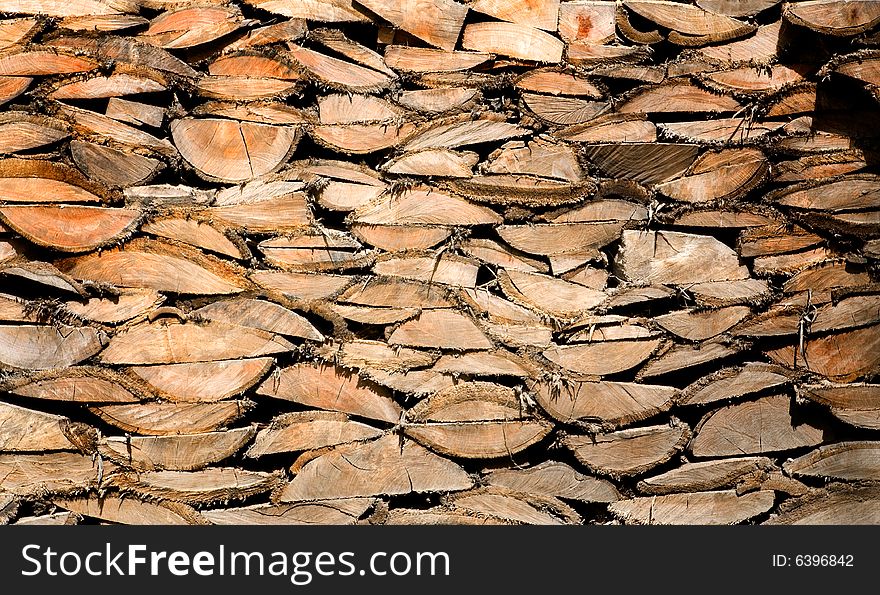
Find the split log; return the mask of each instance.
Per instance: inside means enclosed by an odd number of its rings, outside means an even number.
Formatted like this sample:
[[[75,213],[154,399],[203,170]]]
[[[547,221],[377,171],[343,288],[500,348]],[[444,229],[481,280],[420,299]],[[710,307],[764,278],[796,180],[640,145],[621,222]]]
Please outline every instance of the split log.
[[[648,363],[638,372],[637,379],[647,379],[718,361],[737,354],[744,348],[737,345],[728,345],[722,340],[717,339],[704,342],[696,346],[686,345],[676,345]]]
[[[739,367],[725,369],[701,379],[695,382],[683,390],[676,403],[680,405],[703,405],[716,402],[737,399],[744,396],[779,387],[789,383],[790,379],[783,369],[776,366],[760,363],[749,363]]]
[[[559,5],[558,20],[558,32],[563,39],[570,42],[577,41],[600,44],[605,43],[613,39],[615,35],[615,22],[616,6],[603,1],[579,0],[563,2]]]
[[[807,385],[802,388],[799,395],[830,408],[831,413],[848,424],[869,429],[880,429],[880,395],[877,385],[859,384],[853,385]]]
[[[403,4],[388,0],[357,0],[360,4],[397,27],[432,45],[451,52],[457,43],[468,9],[454,0],[431,0],[417,4]]]
[[[460,354],[447,354],[440,357],[432,367],[433,371],[456,376],[512,376],[525,378],[537,373],[536,367],[528,361],[505,350],[501,349],[491,352],[472,352]]]
[[[408,370],[404,373],[372,369],[365,371],[369,379],[380,385],[408,395],[419,396],[429,395],[456,386],[456,381],[453,376],[442,374],[432,370]]]
[[[828,181],[820,180],[816,183],[811,182],[787,187],[771,194],[769,198],[784,206],[807,210],[840,211],[880,208],[880,181],[876,176],[862,175],[847,176],[842,179],[834,181]]]
[[[0,364],[24,369],[41,370],[71,366],[89,358],[102,350],[107,341],[105,334],[90,327],[72,327],[64,325],[0,325]]]
[[[332,57],[300,46],[291,45],[287,55],[297,64],[308,73],[308,76],[324,85],[340,91],[353,92],[372,93],[389,85],[393,79],[387,74]]]
[[[447,51],[442,49],[413,47],[397,45],[388,45],[385,49],[384,59],[386,64],[393,69],[408,72],[447,72],[466,71],[476,67],[488,61],[492,58],[491,54],[479,52],[455,51]]]
[[[71,156],[76,164],[89,178],[109,186],[126,187],[145,183],[157,174],[163,167],[163,163],[158,160],[128,151],[123,151],[110,147],[73,139],[70,143]]]
[[[283,414],[274,418],[269,426],[259,431],[252,445],[245,454],[246,457],[256,458],[270,454],[299,451],[314,450],[336,445],[379,438],[384,432],[368,425],[350,420],[345,414],[334,412],[311,411]]]
[[[2,384],[3,389],[15,395],[44,400],[83,403],[136,403],[141,401],[144,396],[144,391],[138,387],[123,375],[106,368],[79,366],[51,370],[42,373],[30,374],[17,378],[10,379]]]
[[[241,269],[217,258],[205,255],[196,249],[177,246],[163,242],[139,238],[128,243],[123,247],[61,260],[56,262],[59,269],[75,278],[133,288],[152,289],[165,292],[210,295],[218,295],[238,293],[251,287]]]
[[[403,147],[405,151],[414,151],[431,148],[455,148],[463,146],[499,141],[527,135],[528,131],[522,127],[508,122],[489,119],[479,119],[448,123],[440,122],[420,131],[411,138]]]
[[[712,460],[685,464],[662,474],[643,479],[638,484],[638,491],[649,494],[664,494],[682,492],[696,492],[729,488],[757,474],[773,468],[773,462],[767,457],[737,457],[726,459]]]
[[[397,346],[393,346],[381,341],[356,340],[336,343],[327,343],[318,350],[318,355],[328,361],[332,361],[345,368],[356,368],[365,372],[375,370],[382,370],[390,372],[406,372],[410,369],[429,366],[437,360],[438,354],[432,351],[425,351]]]
[[[454,457],[486,459],[511,456],[542,440],[553,428],[552,424],[524,412],[522,405],[512,389],[499,385],[482,382],[471,382],[444,390],[420,402],[406,413],[405,434],[438,453]]]
[[[374,277],[366,280],[362,283],[355,285],[339,297],[339,302],[374,307],[409,308],[418,308],[431,309],[452,307],[452,302],[446,298],[445,290],[420,281],[390,278],[386,279]]]
[[[714,13],[692,5],[663,1],[625,0],[622,5],[639,15],[672,31],[669,35],[669,42],[684,46],[703,45],[732,39],[743,36],[754,31],[756,27],[728,16]]]
[[[260,330],[217,322],[198,324],[191,323],[187,324],[159,322],[138,325],[115,336],[101,356],[102,362],[113,364],[159,364],[213,361],[259,356],[290,351],[294,345],[281,338]]]
[[[281,127],[249,122],[205,118],[199,119],[185,118],[171,122],[170,127],[173,140],[182,157],[200,173],[209,179],[227,182],[242,182],[275,171],[288,157],[294,149],[299,137],[299,129],[292,127]]]
[[[90,411],[106,422],[126,432],[151,436],[164,436],[182,434],[194,434],[212,432],[225,427],[239,418],[253,405],[249,400],[221,401],[214,403],[143,403],[135,405],[116,404],[90,408]]]
[[[563,381],[559,387],[547,382],[539,382],[532,390],[532,394],[539,405],[553,418],[563,423],[596,422],[612,427],[622,427],[648,418],[668,410],[672,406],[676,393],[674,388],[665,386],[618,382],[589,382]]]
[[[447,149],[425,149],[425,150],[406,153],[385,163],[379,168],[392,174],[417,176],[446,177],[457,177],[466,178],[473,175],[472,169],[479,160],[479,156],[471,152],[460,152]]]
[[[450,510],[444,507],[438,507],[427,510],[419,509],[395,508],[390,510],[384,524],[389,525],[409,525],[424,526],[447,525],[482,526],[515,525],[516,523],[491,516],[477,513],[465,509],[459,510]]]
[[[623,232],[623,243],[615,266],[623,279],[653,283],[684,284],[749,279],[748,270],[739,264],[739,260],[735,252],[713,237],[687,234],[676,232],[647,232],[627,230]]]
[[[704,153],[692,165],[685,176],[658,185],[657,190],[672,199],[693,204],[735,198],[745,195],[763,181],[769,173],[767,159],[761,151],[756,149],[726,149],[715,153]],[[717,125],[721,120],[711,120],[713,126]],[[671,128],[667,125],[667,132],[676,132]],[[688,138],[698,138],[689,135]]]
[[[274,359],[267,357],[260,358],[183,363],[175,363],[164,365],[134,366],[127,368],[128,372],[145,382],[153,392],[170,401],[182,403],[208,403],[222,400],[244,392],[262,379],[273,365]]]
[[[282,482],[279,474],[231,468],[212,467],[198,471],[186,471],[164,470],[133,473],[120,472],[111,476],[107,482],[119,488],[122,492],[165,501],[169,500],[194,505],[198,505],[231,500],[240,500],[272,490]]]
[[[843,442],[822,446],[815,450],[800,457],[787,461],[783,466],[784,470],[790,475],[839,479],[853,481],[863,480],[870,481],[880,479],[880,443],[868,441]]]
[[[724,308],[703,310],[691,309],[668,313],[652,319],[664,329],[684,339],[692,341],[700,341],[712,338],[729,330],[748,316],[750,312],[749,308],[742,306],[732,306]]]
[[[528,144],[511,142],[490,155],[486,169],[487,173],[502,174],[527,174],[558,179],[570,182],[576,182],[585,176],[578,162],[575,150],[571,147],[536,139]]]
[[[89,448],[93,445],[97,437],[95,430],[85,424],[77,422],[71,422],[68,418],[5,403],[0,403],[0,428],[0,452],[41,452],[57,450],[73,450]]]
[[[768,512],[775,502],[775,493],[771,490],[764,490],[753,492],[740,496],[733,490],[721,491],[697,492],[646,497],[618,501],[609,505],[609,512],[629,524],[664,525],[728,525],[739,524]]]
[[[268,301],[244,298],[240,298],[215,302],[193,311],[190,315],[202,318],[255,329],[286,336],[297,337],[320,342],[324,340],[323,335],[304,317],[282,306]]]
[[[875,525],[880,523],[880,491],[874,486],[851,488],[847,486],[835,485],[830,488],[797,500],[795,504],[770,518],[764,525]]]
[[[601,376],[613,374],[631,369],[648,359],[661,345],[662,339],[645,340],[611,341],[560,346],[556,345],[543,352],[544,357],[563,368],[577,374]]]
[[[402,444],[397,436],[389,435],[377,440],[365,443],[341,446],[308,462],[294,478],[273,496],[277,502],[296,502],[385,495],[440,492],[463,490],[473,487],[473,481],[463,469],[451,461],[434,454],[412,441],[404,440]]]
[[[791,23],[806,27],[818,32],[838,36],[850,36],[862,33],[874,27],[880,20],[880,7],[868,0],[858,0],[843,2],[839,0],[814,0],[803,3],[787,3],[783,14],[784,18]]]
[[[390,397],[387,391],[372,387],[355,374],[347,374],[339,368],[324,366],[317,367],[309,364],[297,364],[281,370],[277,377],[270,378],[257,389],[257,394],[290,401],[323,410],[340,412],[390,423],[398,423],[403,410]]]
[[[687,82],[675,81],[668,83],[647,87],[637,91],[616,109],[621,113],[660,113],[681,112],[690,113],[709,112],[716,113],[737,111],[741,106],[737,100],[727,96],[714,94]]]
[[[495,487],[479,488],[451,496],[447,502],[455,509],[490,516],[519,524],[540,525],[558,525],[581,524],[582,520],[575,510],[554,497],[534,494],[526,494]]]
[[[607,434],[599,434],[591,436],[569,435],[563,439],[563,444],[572,452],[579,462],[597,474],[610,476],[616,478],[640,474],[653,468],[669,460],[687,444],[691,434],[690,430],[686,424],[676,423],[672,425],[653,426],[629,429]]]
[[[549,276],[536,273],[530,273],[514,270],[499,272],[499,283],[505,295],[514,302],[534,310],[539,314],[545,314],[561,318],[572,318],[605,302],[607,296],[604,292]]]
[[[75,513],[113,523],[133,525],[204,525],[208,523],[196,510],[186,504],[162,501],[158,502],[143,501],[136,498],[113,495],[99,496],[93,495],[65,498],[56,498],[51,501],[57,506]]]
[[[388,121],[402,116],[404,112],[389,102],[379,98],[368,95],[346,94],[333,94],[322,97],[318,100],[319,116],[321,124],[339,124],[362,123],[380,121]]]
[[[136,126],[144,125],[151,126],[156,128],[161,127],[166,115],[166,110],[160,107],[138,102],[129,101],[115,97],[111,97],[108,102],[105,115],[116,120],[133,124]],[[199,86],[203,83],[200,81]]]
[[[180,470],[197,470],[232,456],[254,438],[256,427],[243,428],[199,434],[149,437],[132,436],[103,438],[98,444],[98,451],[101,455],[122,466],[140,471],[149,471],[165,469]]]
[[[317,271],[328,270],[341,270],[349,268],[359,268],[371,264],[375,256],[370,250],[362,250],[361,244],[348,234],[332,230],[318,229],[299,232],[282,237],[271,238],[263,241],[258,246],[268,262],[275,266],[291,270]]]
[[[498,54],[529,61],[551,63],[561,63],[564,47],[564,43],[555,37],[534,27],[533,23],[526,25],[514,23],[494,22],[472,23],[466,26],[462,38],[462,47],[467,50]]]
[[[548,461],[535,466],[523,469],[500,469],[492,471],[486,475],[486,480],[490,486],[494,486],[517,492],[584,502],[613,502],[619,499],[619,494],[611,482],[582,474],[564,463],[553,461]]]
[[[202,516],[215,525],[354,525],[374,504],[376,500],[369,498],[348,498],[337,500],[326,500],[315,503],[281,504],[260,504],[239,508],[220,508],[201,511]]]
[[[377,225],[456,225],[468,226],[501,223],[502,218],[489,208],[472,204],[465,200],[429,189],[414,189],[395,199],[390,196],[378,203],[364,207],[355,211],[352,218],[352,222]]]
[[[436,255],[432,254],[421,256],[416,253],[410,253],[414,256],[389,257],[380,257],[372,268],[374,274],[392,277],[398,277],[423,281],[429,283],[442,284],[468,288],[475,288],[479,267],[479,263],[469,258],[448,254]]]
[[[571,127],[558,134],[561,139],[586,141],[593,140],[615,140],[602,135],[602,131],[596,130],[600,125],[598,121],[600,116],[608,110],[608,103],[569,97],[563,97],[524,92],[522,96],[522,101],[529,110],[540,118],[552,124]],[[638,140],[626,131],[616,130],[628,139]],[[577,133],[571,130],[577,128]],[[585,133],[581,128],[587,129]]]
[[[145,316],[147,312],[161,305],[165,298],[153,289],[123,289],[119,288],[114,296],[106,298],[90,298],[84,301],[69,301],[65,303],[65,309],[75,316],[79,318],[104,324],[115,325]]]
[[[170,217],[150,221],[141,227],[142,232],[185,243],[208,251],[238,259],[245,259],[246,249],[241,240],[233,241],[228,233],[224,233],[209,223],[178,217]]]
[[[298,19],[307,19],[322,22],[368,22],[369,18],[360,6],[352,0],[298,0],[294,3],[287,0],[246,0],[246,4],[254,6],[270,12]]]
[[[814,372],[836,381],[849,382],[862,376],[874,373],[880,363],[879,355],[875,347],[880,339],[880,325],[874,325],[869,327],[812,338],[807,342],[802,354],[799,345],[789,345],[767,351],[766,354],[776,363],[789,367],[796,367],[796,355],[800,356],[801,364]]]
[[[0,490],[20,496],[43,498],[48,494],[58,495],[79,493],[100,487],[102,475],[110,475],[114,472],[113,465],[100,466],[90,457],[75,453],[58,452],[42,454],[0,454]]]
[[[117,242],[133,230],[140,220],[141,214],[137,209],[114,209],[85,206],[53,206],[35,205],[33,206],[8,206],[0,208],[0,219],[30,241],[42,246],[65,252],[85,252]]]
[[[683,144],[657,143],[651,138],[647,142],[600,144],[585,147],[584,153],[598,168],[611,177],[632,180],[647,184],[656,184],[682,175],[692,164],[697,156],[698,149],[697,145]]]
[[[416,347],[435,348],[442,348],[456,350],[470,350],[489,349],[493,347],[492,343],[472,320],[466,316],[449,310],[425,310],[415,319],[405,322],[394,331],[389,338],[389,343]]]
[[[825,440],[828,431],[819,423],[798,418],[798,412],[793,410],[790,398],[786,396],[773,396],[738,404],[734,404],[708,413],[695,429],[695,436],[689,448],[696,457],[736,456],[743,454],[761,454],[817,445]]]

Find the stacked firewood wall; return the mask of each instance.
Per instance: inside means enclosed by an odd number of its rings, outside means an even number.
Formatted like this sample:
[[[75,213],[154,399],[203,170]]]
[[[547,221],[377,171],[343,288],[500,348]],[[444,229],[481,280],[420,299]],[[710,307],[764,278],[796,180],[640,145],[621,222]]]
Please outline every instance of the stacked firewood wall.
[[[880,332],[880,176],[880,3],[872,0],[621,0],[0,0],[0,522],[27,524],[601,524],[880,523]]]

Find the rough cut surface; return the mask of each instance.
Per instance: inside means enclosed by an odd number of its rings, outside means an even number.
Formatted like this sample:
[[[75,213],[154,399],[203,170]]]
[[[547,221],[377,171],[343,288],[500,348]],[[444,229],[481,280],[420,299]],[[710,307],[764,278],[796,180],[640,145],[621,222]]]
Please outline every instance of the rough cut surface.
[[[880,1],[847,0],[0,0],[0,524],[880,524]]]

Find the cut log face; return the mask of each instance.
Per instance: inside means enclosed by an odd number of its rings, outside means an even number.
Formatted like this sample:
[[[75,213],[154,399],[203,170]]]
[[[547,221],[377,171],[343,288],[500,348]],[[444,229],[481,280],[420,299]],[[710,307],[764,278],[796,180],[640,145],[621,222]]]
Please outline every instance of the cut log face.
[[[292,311],[277,304],[261,300],[243,298],[216,302],[194,311],[193,315],[209,320],[213,320],[235,325],[261,330],[266,332],[318,341],[323,341],[324,337],[307,319]]]
[[[805,455],[786,462],[783,467],[787,473],[791,475],[830,478],[854,481],[863,480],[874,481],[880,478],[880,442],[862,441],[860,442],[843,442],[823,446]]]
[[[880,7],[868,0],[858,0],[851,2],[844,2],[840,0],[815,0],[801,4],[787,4],[783,15],[785,19],[792,23],[806,27],[818,32],[838,36],[850,36],[869,30],[880,21]]]
[[[370,419],[375,419],[389,423],[398,423],[403,410],[388,395],[386,391],[375,389],[355,374],[348,374],[340,368],[325,366],[315,366],[308,364],[299,364],[282,369],[277,378],[270,378],[257,389],[258,394],[291,401],[314,408],[330,411],[336,411]]]
[[[293,349],[293,345],[280,337],[258,330],[219,322],[178,324],[174,323],[159,322],[138,325],[114,337],[101,357],[103,363],[118,364],[166,364],[213,361],[250,357],[286,352]]]
[[[554,497],[520,493],[499,488],[490,487],[477,489],[453,495],[449,500],[454,509],[490,516],[518,524],[537,525],[555,525],[578,524],[582,522],[577,512]]]
[[[211,432],[225,427],[243,415],[253,404],[249,401],[221,401],[214,403],[143,403],[136,405],[115,404],[91,407],[90,411],[106,422],[124,431],[142,435],[155,436]]]
[[[807,344],[803,354],[797,344],[768,351],[767,355],[776,363],[789,367],[794,367],[797,360],[801,360],[799,365],[833,380],[846,382],[874,372],[880,364],[880,356],[875,346],[880,339],[880,325],[874,325],[865,328],[813,338]]]
[[[208,523],[195,509],[183,503],[171,502],[151,502],[129,497],[127,498],[115,495],[100,496],[94,495],[87,495],[65,498],[56,498],[51,501],[57,506],[75,513],[109,522],[130,525],[204,525]]]
[[[716,336],[730,329],[743,320],[750,312],[749,308],[742,306],[734,306],[725,308],[705,310],[684,310],[663,315],[654,319],[656,323],[666,330],[686,340],[697,341],[708,339]]]
[[[738,524],[768,512],[775,502],[775,492],[771,490],[764,490],[753,492],[740,496],[733,489],[728,491],[702,492],[645,497],[619,501],[609,505],[609,510],[617,517],[629,524],[662,525],[727,525]]]
[[[410,440],[405,440],[402,445],[398,436],[391,435],[363,444],[341,446],[307,463],[292,481],[275,493],[275,499],[280,502],[296,502],[385,495],[457,491],[471,488],[474,482],[463,469],[451,461],[434,454]]]
[[[90,327],[79,327],[40,325],[0,325],[0,364],[24,369],[41,370],[71,366],[83,361],[101,351],[106,341],[106,335]]]
[[[613,484],[605,480],[595,478],[581,473],[564,463],[553,461],[548,461],[527,469],[499,469],[491,472],[485,477],[489,485],[527,494],[534,494],[584,502],[613,502],[619,499],[619,495]]]
[[[129,367],[128,371],[145,382],[155,392],[164,398],[174,402],[184,402],[205,403],[219,401],[243,392],[253,386],[265,376],[274,363],[273,358],[264,357],[249,359],[227,360]]]
[[[782,386],[791,381],[783,369],[775,366],[759,363],[749,363],[744,366],[722,370],[695,382],[683,391],[677,401],[678,405],[700,405],[739,398],[743,396]]]
[[[73,450],[94,443],[96,436],[95,430],[83,424],[71,421],[67,418],[0,402],[0,452],[38,452],[58,450]]]
[[[42,374],[30,375],[8,382],[4,389],[13,394],[38,399],[84,403],[138,403],[141,399],[141,391],[123,376],[106,368],[88,367],[70,367],[65,369],[52,370]]]
[[[739,264],[739,259],[734,251],[711,236],[702,236],[673,232],[654,232],[624,231],[622,247],[617,265],[624,278],[628,280],[653,283],[680,284],[749,279],[748,269]]]
[[[406,414],[407,422],[404,428],[404,433],[436,452],[455,457],[487,459],[514,455],[544,438],[552,429],[553,425],[525,413],[519,400],[513,390],[503,386],[484,382],[472,382],[444,390],[420,402]]]
[[[337,500],[326,500],[316,503],[278,504],[261,504],[239,508],[220,508],[201,511],[202,516],[215,525],[353,525],[374,506],[375,500],[371,498],[348,498]]]
[[[493,344],[473,321],[465,315],[444,309],[442,310],[425,310],[415,319],[405,322],[394,331],[389,338],[389,343],[393,344],[429,348],[443,348],[455,350],[470,350],[491,349]]]
[[[571,423],[581,420],[589,422],[597,420],[615,426],[622,426],[646,419],[671,407],[676,391],[671,387],[615,382],[585,382],[567,381],[558,388],[546,383],[539,383],[533,391],[536,401],[552,418],[564,423]]]
[[[880,386],[867,384],[855,384],[851,385],[805,385],[800,394],[806,398],[828,407],[834,415],[845,422],[855,426],[876,429],[880,428]]]
[[[470,24],[465,27],[462,39],[462,47],[465,49],[498,54],[520,59],[548,63],[557,63],[561,61],[564,48],[563,42],[555,37],[531,26],[513,23],[492,22]]]
[[[253,444],[247,451],[245,456],[255,458],[270,454],[289,452],[314,450],[342,444],[379,438],[384,432],[368,425],[350,420],[344,413],[329,412],[300,412],[284,414],[273,419],[269,426],[259,431]]]
[[[270,491],[281,482],[280,476],[275,474],[231,468],[213,467],[198,471],[182,471],[168,470],[133,473],[118,473],[109,478],[109,482],[124,492],[129,492],[140,496],[191,504],[202,504],[230,500],[239,500]]]
[[[610,341],[572,345],[556,346],[543,352],[544,357],[563,368],[579,374],[600,376],[613,374],[634,368],[649,358],[658,348],[661,344],[661,339],[653,340],[623,341]]]
[[[773,517],[763,524],[772,525],[876,525],[880,520],[880,491],[874,485],[854,488],[837,484],[828,489],[799,499],[797,504]]]
[[[454,49],[468,11],[467,7],[452,0],[429,0],[415,4],[399,3],[392,0],[358,0],[360,4],[397,27],[432,45],[448,51]]]
[[[639,491],[649,494],[662,494],[711,490],[731,487],[752,476],[763,471],[772,469],[772,463],[770,459],[765,457],[740,457],[691,463],[687,463],[670,471],[644,479],[637,484]]]
[[[46,494],[71,494],[98,488],[102,473],[108,475],[113,473],[112,465],[108,465],[102,470],[91,457],[74,453],[59,452],[44,454],[0,454],[0,490],[20,496],[42,496]]]
[[[499,274],[499,279],[502,290],[511,300],[534,310],[540,314],[547,314],[561,318],[570,318],[597,307],[607,300],[607,295],[601,291],[542,274],[510,270]]]
[[[570,435],[563,438],[563,443],[574,455],[580,463],[596,473],[614,478],[639,474],[649,470],[669,460],[686,445],[692,434],[687,425],[679,423],[675,425],[655,426],[622,430],[617,432],[592,436]]]
[[[139,471],[170,470],[188,471],[200,469],[234,455],[253,439],[256,433],[256,427],[247,427],[215,432],[161,436],[132,436],[103,438],[98,444],[98,453],[121,466]]]
[[[697,426],[690,450],[696,457],[735,456],[745,454],[760,454],[818,445],[826,439],[827,430],[820,425],[798,419],[796,411],[792,411],[791,400],[786,396],[772,396],[744,403],[731,405],[711,412]]]
[[[280,127],[248,122],[237,122],[232,120],[184,118],[171,123],[171,131],[175,145],[183,157],[200,173],[213,180],[228,182],[241,182],[269,173],[279,167],[292,151],[298,139],[298,130],[293,127]]]
[[[13,229],[34,243],[63,252],[86,252],[117,241],[123,236],[130,232],[140,219],[140,211],[128,209],[112,209],[84,206],[60,206],[9,206],[0,208],[0,218]]]

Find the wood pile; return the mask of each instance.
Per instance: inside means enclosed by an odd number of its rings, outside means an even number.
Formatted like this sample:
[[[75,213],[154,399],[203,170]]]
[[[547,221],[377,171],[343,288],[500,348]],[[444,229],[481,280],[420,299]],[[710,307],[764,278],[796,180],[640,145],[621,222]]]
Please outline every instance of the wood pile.
[[[621,0],[0,0],[0,521],[27,524],[593,524],[880,523],[880,237],[880,3],[872,0]]]

